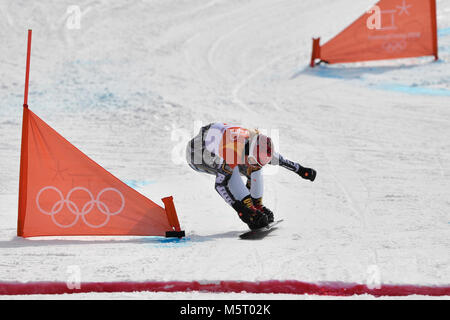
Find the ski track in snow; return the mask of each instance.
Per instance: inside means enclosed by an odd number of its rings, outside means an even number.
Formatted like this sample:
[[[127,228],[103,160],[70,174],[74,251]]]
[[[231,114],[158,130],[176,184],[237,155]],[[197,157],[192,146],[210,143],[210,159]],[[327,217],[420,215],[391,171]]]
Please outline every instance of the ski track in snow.
[[[321,66],[312,70],[308,68],[312,37],[320,35],[325,42],[359,15],[374,1],[283,0],[276,3],[267,0],[225,1],[78,1],[82,13],[81,30],[70,30],[66,27],[68,1],[42,1],[23,6],[9,0],[1,5],[0,35],[10,46],[1,46],[0,91],[0,149],[2,153],[0,192],[0,281],[64,281],[68,279],[67,267],[80,266],[82,281],[209,280],[245,280],[292,279],[315,282],[321,281],[366,282],[371,267],[376,266],[383,283],[448,285],[450,279],[449,234],[450,147],[446,138],[450,135],[449,59],[450,4],[438,0],[440,61],[434,64],[425,58],[351,65]],[[15,237],[26,31],[33,28],[33,38],[29,103],[32,110],[98,163],[157,203],[165,196],[173,195],[181,223],[188,236],[182,240],[134,237],[113,238],[23,239]],[[174,150],[180,150],[179,158],[183,159],[184,142],[196,133],[193,127],[213,121],[232,122],[279,132],[279,151],[286,157],[318,170],[317,181],[310,183],[283,169],[272,171],[265,176],[265,202],[283,222],[279,229],[262,241],[250,242],[236,239],[246,227],[214,191],[214,178],[196,173],[186,165],[173,163]],[[201,298],[228,298],[236,295],[198,294],[142,294],[124,297]],[[83,298],[124,296],[111,294],[87,294]],[[178,138],[171,128],[177,128],[184,136]],[[244,293],[238,297],[255,298]],[[274,298],[287,299],[286,294]]]

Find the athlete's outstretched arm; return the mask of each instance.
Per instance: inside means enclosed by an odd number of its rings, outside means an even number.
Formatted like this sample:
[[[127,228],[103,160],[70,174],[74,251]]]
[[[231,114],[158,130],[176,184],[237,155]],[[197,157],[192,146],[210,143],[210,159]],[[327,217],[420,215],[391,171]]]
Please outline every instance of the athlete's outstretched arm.
[[[292,161],[285,158],[281,155],[277,153],[274,153],[273,160],[269,163],[273,165],[278,165],[296,173],[303,178],[312,181],[314,181],[316,177],[317,171],[311,168],[307,168],[302,166],[298,163]]]

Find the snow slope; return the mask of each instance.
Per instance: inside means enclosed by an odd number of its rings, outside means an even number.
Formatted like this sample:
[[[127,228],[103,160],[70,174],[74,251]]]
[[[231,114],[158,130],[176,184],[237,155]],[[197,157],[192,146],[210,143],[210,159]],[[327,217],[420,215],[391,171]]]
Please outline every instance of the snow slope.
[[[308,68],[312,36],[320,36],[326,41],[359,16],[374,1],[328,0],[217,0],[77,1],[82,13],[80,29],[67,28],[69,1],[24,1],[2,0],[0,4],[0,37],[5,45],[0,46],[0,222],[0,281],[64,281],[68,279],[68,266],[80,266],[82,281],[149,280],[246,280],[295,279],[303,281],[337,281],[366,283],[371,270],[378,269],[382,283],[448,285],[450,281],[450,143],[450,2],[438,0],[440,62],[433,62],[428,58]],[[162,196],[173,195],[182,226],[187,232],[187,238],[181,241],[149,238],[118,238],[22,239],[15,237],[16,229],[20,141],[26,42],[26,31],[33,28],[29,107],[61,134],[104,167],[159,204]],[[215,191],[213,177],[196,173],[184,163],[184,145],[200,126],[213,121],[221,121],[265,129],[274,136],[279,151],[286,157],[319,171],[315,183],[300,179],[287,170],[269,170],[265,177],[265,203],[286,223],[272,236],[257,242],[239,241],[236,236],[246,228]]]

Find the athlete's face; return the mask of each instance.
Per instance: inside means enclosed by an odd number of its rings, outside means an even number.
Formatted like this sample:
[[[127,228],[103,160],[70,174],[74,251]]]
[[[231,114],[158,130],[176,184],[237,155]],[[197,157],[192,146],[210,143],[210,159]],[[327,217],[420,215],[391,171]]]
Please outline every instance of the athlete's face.
[[[255,158],[251,157],[245,156],[245,161],[246,165],[247,165],[251,168],[257,170],[255,169],[260,169],[262,166],[257,163],[254,159]]]

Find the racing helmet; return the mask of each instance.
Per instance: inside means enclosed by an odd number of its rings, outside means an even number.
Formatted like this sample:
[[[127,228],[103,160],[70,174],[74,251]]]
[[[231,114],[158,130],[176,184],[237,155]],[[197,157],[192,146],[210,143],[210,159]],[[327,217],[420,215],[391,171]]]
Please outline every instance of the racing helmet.
[[[270,162],[272,160],[273,152],[273,146],[272,139],[265,135],[257,133],[250,138],[248,144],[249,148],[248,149],[248,158],[249,164],[263,166]]]

